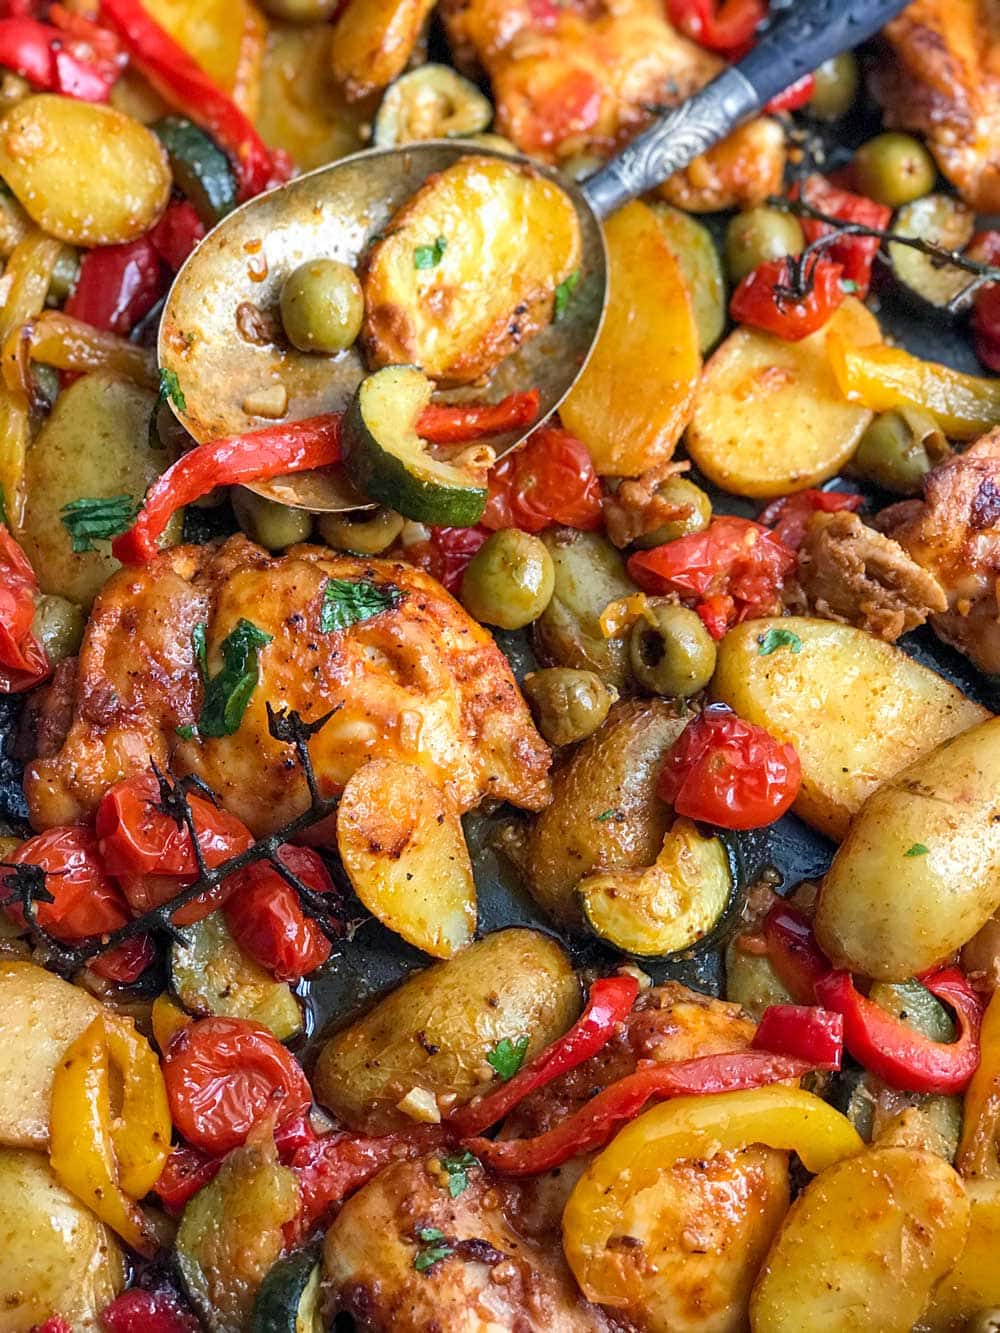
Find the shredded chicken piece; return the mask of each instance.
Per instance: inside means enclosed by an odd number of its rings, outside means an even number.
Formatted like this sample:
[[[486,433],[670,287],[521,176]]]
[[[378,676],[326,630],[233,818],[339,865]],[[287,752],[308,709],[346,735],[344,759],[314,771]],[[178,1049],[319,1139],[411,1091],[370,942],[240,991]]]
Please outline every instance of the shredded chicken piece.
[[[673,504],[658,493],[659,488],[669,477],[688,471],[691,463],[684,461],[666,461],[636,478],[623,481],[615,494],[604,499],[603,506],[607,535],[616,547],[624,548],[645,534],[654,531],[666,522],[687,519],[693,511],[693,504]]]
[[[799,555],[797,580],[809,609],[819,616],[860,627],[890,642],[924,623],[931,612],[946,610],[947,599],[936,578],[911,559],[899,544],[865,525],[854,512],[842,511],[829,514],[817,513],[810,521]]]

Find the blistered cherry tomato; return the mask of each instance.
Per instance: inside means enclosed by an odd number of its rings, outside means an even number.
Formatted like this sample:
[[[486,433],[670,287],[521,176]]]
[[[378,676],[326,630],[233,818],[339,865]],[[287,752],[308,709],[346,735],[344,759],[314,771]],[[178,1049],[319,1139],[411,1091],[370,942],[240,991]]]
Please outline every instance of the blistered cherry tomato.
[[[59,940],[70,942],[90,936],[106,934],[124,925],[130,918],[122,893],[108,875],[101,860],[94,834],[85,827],[71,826],[50,829],[30,839],[17,848],[10,859],[11,864],[40,866],[46,873],[45,887],[52,896],[53,902],[37,902],[35,910],[39,924]],[[8,915],[19,924],[24,924],[24,914],[20,903],[6,907]]]
[[[314,971],[330,957],[331,943],[316,921],[304,912],[296,892],[269,862],[258,862],[239,875],[240,885],[226,902],[225,915],[231,934],[244,951],[279,980],[294,982]],[[283,864],[310,888],[320,895],[334,895],[337,891],[318,853],[306,848],[287,845],[278,851]]]
[[[515,528],[534,534],[552,525],[563,525],[587,531],[597,530],[602,526],[601,485],[586,447],[566,430],[544,425],[532,434],[521,448],[503,458],[491,471],[489,479],[489,498],[481,521],[483,526],[492,530]]]
[[[48,676],[50,666],[43,648],[31,631],[38,586],[33,570],[26,556],[5,525],[0,524],[0,693],[16,693],[29,689]]]
[[[811,175],[801,189],[802,198],[816,209],[842,222],[855,223],[878,229],[887,229],[892,215],[891,209],[864,196],[839,188],[820,175]],[[868,294],[874,259],[881,243],[877,237],[842,236],[823,251],[826,257],[842,265],[843,279],[854,283],[857,297],[863,298]],[[801,224],[806,240],[810,243],[834,230],[830,225],[813,219],[803,218]]]
[[[757,28],[768,12],[766,0],[668,0],[667,11],[671,24],[685,36],[704,47],[731,58],[742,55],[751,45]]]
[[[860,494],[810,488],[772,501],[759,516],[759,522],[771,528],[778,539],[790,550],[797,550],[801,544],[810,519],[817,512],[831,513],[843,510],[856,511],[862,504],[863,498]]]
[[[199,1325],[193,1315],[183,1309],[177,1297],[167,1289],[150,1291],[133,1288],[118,1296],[100,1315],[100,1326],[108,1333],[197,1333]]]
[[[803,269],[804,294],[799,298],[786,294],[795,290],[794,260],[786,258],[765,262],[746,275],[733,293],[730,303],[730,314],[734,321],[757,328],[789,341],[799,341],[821,328],[844,300],[845,294],[841,284],[843,270],[840,264],[821,257],[806,257]]]
[[[475,554],[490,536],[489,529],[479,526],[469,528],[431,527],[429,540],[403,549],[400,555],[409,562],[425,570],[435,578],[450,592],[457,595],[465,570]]]
[[[104,978],[123,985],[129,985],[135,982],[155,960],[156,952],[154,942],[149,935],[144,934],[132,937],[94,957],[89,964],[92,971]]]

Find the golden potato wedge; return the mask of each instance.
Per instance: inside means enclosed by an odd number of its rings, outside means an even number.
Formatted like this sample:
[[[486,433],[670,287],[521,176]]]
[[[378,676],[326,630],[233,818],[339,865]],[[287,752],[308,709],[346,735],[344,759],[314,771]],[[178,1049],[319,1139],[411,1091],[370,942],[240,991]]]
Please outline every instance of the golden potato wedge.
[[[155,135],[138,122],[111,107],[51,94],[38,94],[17,103],[0,118],[0,175],[29,215],[50,235],[77,245],[96,246],[128,242],[148,231],[166,207],[173,182],[165,150]]]
[[[936,673],[925,668],[898,649],[857,628],[809,617],[787,617],[778,619],[749,621],[731,630],[720,643],[712,693],[742,717],[793,743],[802,763],[802,787],[794,809],[807,822],[838,842],[846,835],[850,819],[878,786],[945,740],[991,716]],[[761,640],[774,627],[797,636],[798,651],[787,645],[762,656]]]
[[[996,1262],[1000,1248],[1000,1180],[966,1179],[964,1183],[970,1206],[970,1224],[965,1246],[953,1268],[935,1287],[930,1304],[918,1326],[932,1333],[944,1333],[961,1328],[979,1311],[1000,1307],[1000,1265]]]
[[[889,780],[870,796],[854,820],[822,883],[814,924],[818,942],[834,963],[879,980],[900,981],[923,973],[969,941],[1000,906],[1000,820],[997,797],[1000,786],[1000,718],[993,718],[949,740]]]
[[[262,13],[251,0],[144,0],[146,9],[236,103],[251,120],[256,116],[260,99],[260,74],[267,24]]]
[[[98,1015],[103,1007],[88,993],[30,962],[1,962],[0,967],[0,1143],[19,1147],[44,1149],[48,1145],[51,1090],[54,1071],[64,1053]]]
[[[557,186],[521,164],[471,154],[429,179],[390,222],[387,235],[369,250],[362,279],[366,306],[361,338],[371,368],[395,364],[415,364],[433,379],[456,385],[479,379],[551,321],[555,288],[579,268],[581,251],[580,227],[573,204]]]
[[[830,1166],[809,1184],[793,1205],[770,1251],[754,1289],[750,1310],[753,1333],[790,1333],[826,1329],[844,1333],[909,1333],[927,1305],[934,1285],[948,1271],[961,1253],[969,1226],[969,1203],[958,1174],[936,1154],[898,1148],[874,1148]]]
[[[398,1105],[415,1088],[438,1098],[441,1111],[467,1102],[496,1078],[486,1057],[505,1039],[513,1044],[528,1038],[525,1060],[560,1035],[575,1021],[580,1005],[579,984],[564,951],[551,938],[527,929],[508,929],[490,934],[453,958],[412,975],[364,1016],[329,1040],[319,1054],[313,1082],[317,1099],[352,1128],[379,1135],[413,1125]]]
[[[476,895],[471,863],[458,811],[443,791],[417,766],[390,759],[374,759],[357,770],[344,788],[337,814],[337,843],[343,866],[359,899],[382,923],[410,943],[437,958],[448,958],[470,943],[476,924]]]
[[[847,402],[838,387],[826,351],[826,336],[834,330],[856,345],[869,345],[882,341],[876,318],[857,300],[849,296],[822,329],[800,342],[789,342],[749,328],[736,328],[706,363],[686,437],[686,449],[703,474],[725,491],[758,498],[771,498],[817,485],[839,471],[855,449],[872,416],[868,409]]]
[[[435,0],[352,0],[339,17],[334,27],[331,62],[334,78],[340,83],[351,100],[358,100],[384,88],[404,70],[421,35]]]
[[[564,425],[586,445],[600,475],[634,476],[670,458],[690,415],[701,368],[698,328],[684,272],[667,243],[655,212],[643,203],[633,202],[607,220],[604,227],[609,261],[609,296],[603,329],[583,374],[559,410]]]

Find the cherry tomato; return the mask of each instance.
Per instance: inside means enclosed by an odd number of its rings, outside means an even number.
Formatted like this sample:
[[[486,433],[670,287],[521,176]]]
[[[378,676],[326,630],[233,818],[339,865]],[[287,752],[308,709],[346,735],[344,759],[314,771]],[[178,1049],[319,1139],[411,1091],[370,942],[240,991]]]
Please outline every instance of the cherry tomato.
[[[107,934],[126,924],[130,917],[121,892],[108,875],[101,860],[94,834],[84,826],[52,828],[24,842],[10,857],[11,864],[40,866],[46,873],[45,886],[54,901],[36,903],[36,914],[39,924],[59,940],[70,942],[90,936]],[[6,912],[18,924],[24,925],[24,914],[20,903],[7,905]]]
[[[314,971],[330,957],[331,943],[314,919],[303,911],[296,891],[284,881],[271,863],[259,862],[240,874],[239,886],[227,901],[224,911],[231,934],[244,951],[279,980],[294,982]],[[286,844],[279,852],[282,862],[314,891],[322,895],[335,895],[336,889],[320,857],[309,849]]]
[[[209,1153],[225,1153],[242,1144],[255,1124],[273,1112],[279,1125],[304,1113],[311,1104],[311,1091],[304,1073],[292,1055],[264,1028],[246,1019],[211,1017],[194,1022],[182,1030],[171,1043],[162,1063],[174,1125],[189,1143]]]
[[[668,0],[667,9],[670,22],[682,34],[705,48],[732,58],[744,54],[752,43],[757,28],[768,12],[766,0]]]
[[[789,289],[794,289],[794,260],[785,258],[764,262],[744,277],[735,290],[730,301],[730,315],[734,321],[757,328],[789,341],[801,340],[821,328],[844,300],[845,293],[841,285],[842,265],[822,257],[813,257],[805,261],[804,275],[805,293],[800,300],[782,294]]]
[[[133,984],[155,960],[156,952],[152,938],[147,935],[137,935],[96,956],[89,964],[92,971],[104,978],[123,985]]]
[[[427,571],[450,592],[457,595],[465,569],[475,554],[491,534],[487,529],[478,526],[469,528],[431,527],[429,540],[403,549],[400,553],[405,560]]]
[[[779,594],[783,580],[795,566],[795,556],[765,526],[734,516],[717,516],[703,532],[687,535],[658,547],[632,554],[628,562],[629,573],[644,591],[660,595],[672,592],[694,601],[694,607],[714,637],[720,638],[729,626],[749,618],[771,614],[780,608]]]
[[[764,108],[767,114],[772,114],[797,110],[808,104],[814,94],[816,85],[815,74],[809,73],[799,78],[769,101]]]
[[[694,718],[685,728],[669,752],[656,791],[680,815],[731,829],[747,829],[767,826],[779,818],[792,805],[801,785],[801,764],[793,746],[778,741],[764,729],[745,722],[723,706],[713,705]]]
[[[790,550],[797,550],[801,544],[810,519],[815,512],[833,513],[843,510],[855,511],[862,505],[863,497],[855,493],[827,491],[811,488],[771,502],[759,516],[759,522],[771,528],[778,539]]]
[[[5,525],[0,524],[0,693],[18,693],[31,688],[47,677],[51,669],[44,650],[31,632],[38,586],[33,570],[26,556]]]
[[[820,175],[811,175],[801,188],[802,198],[820,211],[843,222],[852,222],[879,229],[888,227],[892,214],[891,209],[864,196],[839,188]],[[879,238],[846,236],[839,239],[824,251],[825,257],[842,265],[844,279],[855,283],[857,296],[863,299],[869,292],[874,259],[880,245]],[[801,223],[805,239],[810,243],[834,230],[829,224],[802,217]]]
[[[991,284],[983,289],[976,299],[972,320],[973,345],[977,356],[984,366],[995,372],[1000,371],[1000,284]]]
[[[177,1297],[167,1289],[151,1291],[133,1288],[118,1296],[100,1315],[100,1326],[108,1333],[196,1333],[200,1326],[192,1314],[183,1309]]]
[[[570,433],[558,427],[544,426],[531,434],[523,446],[500,461],[490,472],[488,502],[481,521],[483,526],[493,531],[514,527],[533,534],[553,525],[563,525],[587,531],[599,530],[602,525],[601,485],[585,446]]]
[[[153,1190],[158,1196],[166,1211],[173,1216],[180,1214],[188,1200],[215,1177],[222,1163],[222,1156],[205,1153],[187,1144],[180,1144],[173,1147]]]

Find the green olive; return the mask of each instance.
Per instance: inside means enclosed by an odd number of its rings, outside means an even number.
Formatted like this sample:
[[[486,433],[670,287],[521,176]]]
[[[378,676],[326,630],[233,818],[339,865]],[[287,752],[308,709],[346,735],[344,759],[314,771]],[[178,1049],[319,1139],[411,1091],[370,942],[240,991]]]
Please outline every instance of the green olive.
[[[736,284],[762,263],[799,253],[803,249],[804,239],[802,229],[797,219],[779,210],[763,206],[759,206],[737,214],[730,221],[725,232],[725,257],[730,279]]]
[[[379,508],[372,513],[364,512],[353,518],[337,513],[323,514],[319,516],[317,524],[320,535],[327,544],[337,549],[363,554],[378,554],[390,547],[402,531],[404,520],[396,511],[386,508]]]
[[[893,131],[880,134],[860,147],[853,158],[854,173],[860,192],[885,205],[896,208],[928,194],[934,187],[937,175],[933,159],[922,143],[910,135]]]
[[[522,688],[531,705],[539,731],[550,744],[558,746],[576,743],[591,735],[602,724],[618,695],[616,690],[605,685],[594,672],[567,668],[548,668],[528,674],[522,682]]]
[[[886,490],[901,495],[918,495],[927,472],[951,452],[946,440],[933,418],[917,409],[905,408],[884,412],[875,418],[865,432],[852,461],[852,469]]]
[[[292,344],[301,351],[331,354],[342,351],[353,345],[360,331],[364,313],[364,302],[360,282],[351,267],[332,259],[316,259],[308,262],[295,269],[284,282],[280,296],[281,317],[285,332]]]
[[[77,653],[82,641],[86,619],[82,607],[58,595],[43,595],[37,600],[31,631],[41,643],[50,662],[55,664]]]
[[[307,511],[273,501],[244,488],[235,488],[232,494],[233,508],[241,528],[250,539],[271,551],[279,551],[307,539],[311,531],[312,515]]]
[[[505,629],[522,628],[537,619],[546,608],[553,594],[555,577],[552,559],[545,545],[538,537],[512,528],[493,533],[475,555],[464,573],[461,588],[461,602],[478,621]]]
[[[704,531],[713,516],[710,499],[702,489],[682,476],[675,475],[666,479],[657,489],[657,496],[673,506],[687,508],[687,514],[670,520],[636,539],[635,545],[643,549],[648,549],[675,540],[680,537]]]
[[[79,252],[73,246],[65,245],[61,249],[52,271],[47,299],[48,304],[60,305],[69,295],[78,277],[80,266]]]
[[[705,687],[714,673],[716,661],[716,645],[696,613],[682,606],[665,602],[647,604],[646,612],[633,626],[629,641],[630,661],[633,673],[639,683],[652,693],[673,697],[689,697]]]
[[[835,121],[847,113],[855,101],[860,81],[860,73],[857,58],[849,50],[824,62],[814,72],[815,85],[813,94],[808,104],[808,112],[818,120],[830,122]]]
[[[262,0],[264,10],[273,18],[295,22],[309,23],[326,21],[331,18],[338,7],[340,0]]]

